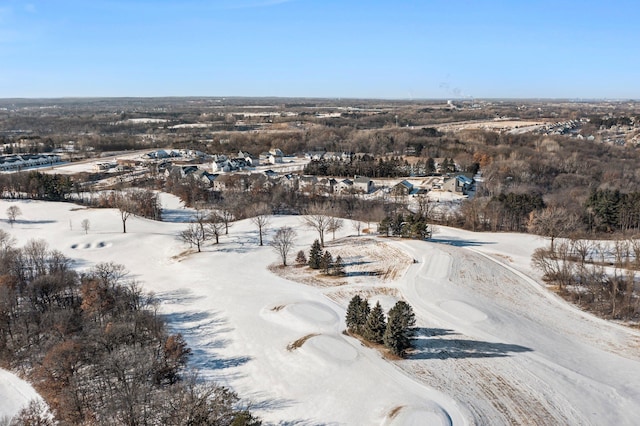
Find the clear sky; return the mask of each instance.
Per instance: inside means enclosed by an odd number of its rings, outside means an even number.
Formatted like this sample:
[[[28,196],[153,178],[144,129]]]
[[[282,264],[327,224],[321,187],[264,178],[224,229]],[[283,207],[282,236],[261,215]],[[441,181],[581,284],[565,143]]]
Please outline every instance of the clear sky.
[[[359,0],[0,0],[0,98],[14,97],[167,96],[257,96],[422,99],[427,98],[589,98],[640,99],[640,4],[635,0],[584,1],[566,0],[397,0],[393,1]]]

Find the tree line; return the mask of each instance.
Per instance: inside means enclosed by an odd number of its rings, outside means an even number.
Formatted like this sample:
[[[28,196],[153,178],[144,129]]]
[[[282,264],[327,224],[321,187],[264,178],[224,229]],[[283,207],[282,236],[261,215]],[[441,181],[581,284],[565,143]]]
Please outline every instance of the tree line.
[[[67,200],[73,189],[73,182],[69,176],[54,174],[46,174],[34,171],[29,172],[0,174],[0,193],[5,197],[14,199],[19,198],[25,198],[50,201],[63,201]]]

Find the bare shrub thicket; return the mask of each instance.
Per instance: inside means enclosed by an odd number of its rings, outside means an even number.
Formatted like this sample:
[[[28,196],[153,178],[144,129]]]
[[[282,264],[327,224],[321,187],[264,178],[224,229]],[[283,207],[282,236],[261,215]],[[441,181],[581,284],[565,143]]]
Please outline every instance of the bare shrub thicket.
[[[636,277],[639,264],[640,244],[637,238],[619,239],[604,243],[581,239],[560,240],[552,247],[547,247],[536,249],[531,259],[533,266],[542,272],[544,281],[557,285],[560,294],[585,308],[606,318],[637,321],[640,317],[640,295],[637,290]]]

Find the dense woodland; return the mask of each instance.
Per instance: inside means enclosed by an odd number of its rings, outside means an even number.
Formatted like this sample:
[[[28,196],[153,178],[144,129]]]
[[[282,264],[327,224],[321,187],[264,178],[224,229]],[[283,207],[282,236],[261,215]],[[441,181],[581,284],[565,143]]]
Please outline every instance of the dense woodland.
[[[142,291],[139,284],[128,278],[124,266],[111,263],[100,263],[89,272],[80,274],[73,269],[71,261],[42,241],[32,240],[23,247],[16,247],[11,236],[3,231],[0,235],[0,366],[20,373],[32,383],[54,412],[56,424],[65,425],[85,424],[108,425],[246,425],[259,423],[240,403],[238,396],[228,389],[198,381],[195,372],[184,370],[190,351],[181,335],[169,333],[163,319],[158,316],[156,302],[153,296]],[[23,424],[55,424],[53,419],[39,417],[38,423],[33,423],[34,410],[31,406],[22,415]]]
[[[454,102],[452,106],[437,102],[403,102],[364,100],[202,98],[126,99],[4,100],[0,112],[0,141],[5,152],[44,152],[63,147],[71,140],[75,143],[74,156],[94,156],[99,152],[170,146],[196,149],[213,154],[233,154],[241,150],[255,155],[273,148],[279,148],[288,155],[301,155],[307,151],[321,150],[354,153],[352,162],[324,161],[310,163],[305,171],[310,174],[347,177],[357,175],[375,177],[425,176],[435,171],[434,158],[446,159],[452,172],[481,172],[477,196],[463,204],[458,215],[428,217],[430,221],[476,230],[529,232],[530,214],[548,208],[560,208],[577,219],[575,232],[603,234],[635,232],[640,226],[640,206],[637,199],[639,153],[636,145],[607,143],[600,133],[619,128],[639,128],[640,107],[633,103],[524,102],[510,101]],[[178,195],[188,204],[213,203],[229,198],[253,205],[269,204],[273,212],[303,213],[310,203],[318,203],[313,195],[292,193],[284,188],[247,191],[239,178],[237,188],[224,195],[192,182],[151,177],[133,184],[151,189],[163,189]],[[100,176],[53,177],[36,173],[0,175],[0,185],[6,197],[24,196],[49,200],[68,200],[74,191],[78,193]],[[582,123],[573,135],[551,135],[475,130],[443,131],[436,129],[439,124],[492,118],[513,117],[554,121],[576,120]],[[341,200],[331,200],[334,210],[367,220],[369,206],[354,209]],[[385,206],[386,215],[398,213],[395,206]],[[187,127],[205,123],[207,127]]]

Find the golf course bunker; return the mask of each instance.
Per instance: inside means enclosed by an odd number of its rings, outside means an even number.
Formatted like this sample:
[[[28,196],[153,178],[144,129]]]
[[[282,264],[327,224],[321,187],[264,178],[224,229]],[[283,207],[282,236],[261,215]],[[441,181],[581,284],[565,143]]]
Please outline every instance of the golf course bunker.
[[[300,302],[287,305],[282,311],[283,315],[291,318],[291,320],[308,325],[324,327],[333,327],[338,323],[339,319],[338,315],[330,308],[318,302],[308,301],[310,302]]]
[[[449,314],[459,319],[469,323],[479,322],[488,319],[487,315],[483,312],[471,306],[464,302],[456,300],[447,300],[439,303],[439,307],[446,311]]]
[[[439,425],[448,426],[453,424],[448,413],[440,406],[434,403],[428,405],[417,407],[407,406],[396,409],[391,412],[383,422],[382,425],[387,426],[426,426],[424,425],[435,426]]]
[[[304,345],[304,350],[319,356],[325,359],[331,359],[344,362],[352,361],[356,359],[358,355],[357,350],[342,339],[338,337],[327,335],[318,335],[310,338]]]
[[[339,316],[331,309],[327,306],[321,303],[312,301],[299,301],[263,308],[261,314],[265,319],[282,325],[288,328],[298,330],[309,333],[310,332],[335,331],[339,321]]]
[[[81,250],[98,249],[105,248],[111,246],[111,243],[106,242],[102,241],[98,241],[100,242],[80,243],[72,244],[71,249],[77,250]]]

